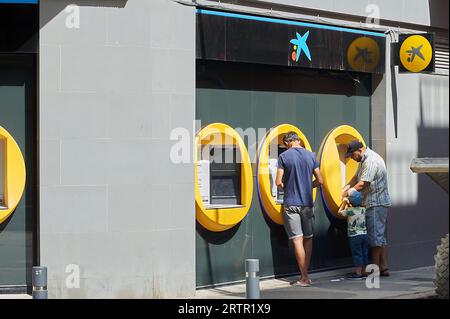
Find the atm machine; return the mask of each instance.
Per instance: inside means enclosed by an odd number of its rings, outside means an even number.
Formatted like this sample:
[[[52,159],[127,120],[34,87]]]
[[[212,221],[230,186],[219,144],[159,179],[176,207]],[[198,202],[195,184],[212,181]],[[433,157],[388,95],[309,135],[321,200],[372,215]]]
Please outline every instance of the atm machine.
[[[218,208],[237,207],[241,206],[241,164],[238,157],[239,151],[235,145],[204,145],[201,151],[201,157],[198,161],[198,181],[201,198],[206,209]]]
[[[283,219],[282,217],[284,193],[282,189],[278,189],[275,182],[277,171],[278,157],[287,150],[282,140],[284,135],[288,132],[295,131],[298,135],[303,147],[311,151],[311,147],[306,137],[300,129],[290,124],[281,124],[268,131],[259,144],[258,152],[257,171],[257,186],[258,196],[262,210],[275,224],[283,225]],[[313,197],[315,200],[316,192],[313,189]]]
[[[275,181],[277,173],[278,165],[278,158],[283,152],[287,150],[287,148],[283,145],[279,144],[277,148],[270,147],[269,152],[269,158],[268,162],[269,166],[270,181],[271,189],[271,193],[275,200],[276,204],[278,204],[283,205],[284,191],[276,186]],[[276,149],[278,151],[271,151],[272,149]]]
[[[228,230],[240,223],[246,216],[252,203],[253,183],[253,173],[251,160],[244,142],[236,130],[223,123],[213,123],[202,128],[196,137],[196,153],[195,157],[196,167],[195,191],[196,213],[196,218],[200,225],[209,231],[218,232]]]
[[[345,218],[338,214],[339,207],[342,201],[342,188],[348,183],[358,170],[359,164],[350,158],[346,158],[345,154],[347,150],[347,144],[353,140],[358,140],[362,142],[365,147],[366,143],[360,133],[354,128],[348,125],[341,125],[329,132],[325,138],[318,152],[320,161],[320,168],[323,178],[323,185],[321,189],[322,196],[325,209],[331,219],[341,219]]]

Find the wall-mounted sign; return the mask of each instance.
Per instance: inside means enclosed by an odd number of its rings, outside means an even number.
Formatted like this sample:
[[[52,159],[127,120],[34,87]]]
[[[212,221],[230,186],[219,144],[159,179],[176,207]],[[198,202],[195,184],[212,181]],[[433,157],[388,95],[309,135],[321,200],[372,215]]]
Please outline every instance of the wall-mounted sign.
[[[379,65],[381,57],[380,47],[377,42],[372,38],[363,36],[354,40],[350,45],[347,50],[347,61],[349,65],[352,69],[356,71],[367,72],[371,72],[376,69]]]
[[[399,72],[410,72],[414,73],[425,72],[434,72],[435,68],[434,47],[434,38],[433,34],[415,34],[411,35],[399,35],[399,51],[398,53],[400,62],[399,67]]]
[[[256,63],[307,68],[374,73],[385,73],[385,34],[371,31],[274,18],[227,12],[199,9],[197,13],[197,46],[196,53],[197,59],[214,60],[234,62]]]

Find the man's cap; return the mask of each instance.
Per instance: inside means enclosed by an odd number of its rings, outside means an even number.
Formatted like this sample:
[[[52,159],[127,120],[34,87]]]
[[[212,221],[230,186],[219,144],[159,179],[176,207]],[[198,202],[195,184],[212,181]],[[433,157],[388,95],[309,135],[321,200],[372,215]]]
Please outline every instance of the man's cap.
[[[354,191],[349,194],[349,200],[352,205],[353,206],[355,207],[362,206],[363,202],[363,197],[362,193],[357,191]]]
[[[347,147],[347,151],[345,155],[345,157],[349,157],[356,151],[364,147],[364,145],[358,140],[354,140],[350,142]]]

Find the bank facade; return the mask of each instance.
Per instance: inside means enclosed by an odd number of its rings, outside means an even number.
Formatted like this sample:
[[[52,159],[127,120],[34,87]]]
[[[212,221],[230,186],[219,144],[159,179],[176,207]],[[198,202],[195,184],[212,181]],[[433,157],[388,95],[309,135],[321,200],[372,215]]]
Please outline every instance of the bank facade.
[[[390,4],[324,1],[304,3],[300,1],[248,1],[237,4],[209,1],[86,0],[82,1],[41,0],[37,1],[0,1],[0,168],[0,291],[5,292],[24,292],[30,289],[32,265],[48,266],[50,298],[161,298],[194,296],[196,289],[245,280],[244,261],[248,258],[260,259],[260,277],[282,277],[298,272],[293,252],[279,219],[282,196],[271,183],[273,161],[283,149],[276,144],[284,131],[297,130],[306,146],[318,155],[326,180],[323,189],[315,193],[316,227],[312,271],[323,271],[352,265],[343,222],[334,214],[339,187],[356,167],[342,159],[340,145],[356,137],[385,157],[389,174],[389,187],[393,202],[388,223],[391,269],[404,269],[432,265],[436,244],[448,230],[448,196],[426,177],[414,175],[408,168],[413,157],[448,157],[448,13],[446,1],[416,1],[407,6],[401,1]],[[435,48],[433,72],[414,74],[399,71],[395,56],[399,35],[433,33]],[[238,156],[246,160],[215,166],[211,160],[223,155]],[[225,145],[204,142],[215,136],[229,138]]]

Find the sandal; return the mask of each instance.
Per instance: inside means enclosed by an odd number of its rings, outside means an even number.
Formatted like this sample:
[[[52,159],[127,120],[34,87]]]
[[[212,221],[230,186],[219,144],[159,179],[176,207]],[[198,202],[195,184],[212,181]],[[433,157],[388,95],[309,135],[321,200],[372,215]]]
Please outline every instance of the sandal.
[[[390,268],[387,268],[383,270],[380,270],[380,276],[383,277],[388,277],[390,276],[389,269]]]
[[[311,284],[311,280],[309,280],[309,283],[302,283],[302,282],[298,280],[295,280],[290,282],[290,286],[296,286],[305,287],[309,287],[313,286]]]

